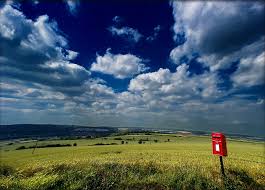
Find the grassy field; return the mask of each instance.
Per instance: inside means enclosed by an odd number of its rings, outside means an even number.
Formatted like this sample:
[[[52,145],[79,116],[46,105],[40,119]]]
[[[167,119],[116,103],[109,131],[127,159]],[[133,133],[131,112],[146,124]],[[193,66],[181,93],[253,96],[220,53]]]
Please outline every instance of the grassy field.
[[[228,156],[224,160],[226,177],[222,178],[220,174],[219,157],[212,155],[211,148],[211,138],[199,136],[184,136],[161,134],[152,134],[150,135],[138,134],[126,135],[92,139],[72,140],[48,140],[38,142],[38,145],[57,144],[77,144],[77,146],[52,148],[37,148],[32,155],[33,149],[15,150],[20,146],[34,146],[36,142],[29,141],[25,142],[21,141],[13,142],[1,142],[1,158],[0,189],[103,189],[219,189],[265,189],[265,174],[264,143],[260,142],[242,141],[228,139]],[[139,140],[142,140],[142,144],[139,144]],[[105,145],[113,143],[116,145]],[[94,145],[96,144],[106,144],[104,145]]]

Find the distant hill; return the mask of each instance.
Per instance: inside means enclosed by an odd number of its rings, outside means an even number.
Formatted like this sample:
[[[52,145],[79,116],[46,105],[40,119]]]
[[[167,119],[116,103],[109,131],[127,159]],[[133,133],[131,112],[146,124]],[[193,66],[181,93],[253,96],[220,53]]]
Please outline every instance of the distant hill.
[[[91,127],[72,125],[63,125],[43,124],[16,124],[12,125],[0,125],[0,140],[8,139],[27,138],[38,137],[36,138],[53,137],[57,137],[78,136],[102,136],[109,135],[109,134],[117,132],[118,128],[104,127]]]
[[[120,128],[104,126],[93,127],[89,126],[69,125],[40,124],[15,124],[11,125],[0,125],[0,140],[16,139],[21,138],[36,138],[59,137],[97,137],[106,136],[117,132],[122,133],[147,133],[152,132],[165,134],[166,133],[170,134],[174,133],[179,134],[179,133],[183,134],[183,133],[187,134],[196,135],[211,135],[211,131],[200,131],[181,129],[158,129],[133,127],[127,128]],[[246,135],[229,133],[225,133],[226,137],[241,139],[246,139],[259,140],[264,141],[265,139],[264,137],[257,137]]]

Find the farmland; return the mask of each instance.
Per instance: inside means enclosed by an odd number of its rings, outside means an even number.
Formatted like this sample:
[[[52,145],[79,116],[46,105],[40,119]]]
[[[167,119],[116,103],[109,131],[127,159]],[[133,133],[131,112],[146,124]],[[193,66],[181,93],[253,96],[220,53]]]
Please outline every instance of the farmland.
[[[224,160],[226,177],[222,178],[220,174],[219,158],[212,155],[211,144],[211,140],[209,136],[202,136],[167,134],[135,134],[103,137],[91,139],[59,140],[54,139],[39,141],[37,145],[42,147],[34,149],[29,147],[35,147],[36,141],[1,141],[1,166],[0,189],[265,189],[265,173],[264,142],[245,141],[233,139],[228,139],[228,156]],[[44,147],[51,144],[68,144],[72,145],[76,142],[76,146],[64,147]],[[15,150],[23,145],[26,149]]]

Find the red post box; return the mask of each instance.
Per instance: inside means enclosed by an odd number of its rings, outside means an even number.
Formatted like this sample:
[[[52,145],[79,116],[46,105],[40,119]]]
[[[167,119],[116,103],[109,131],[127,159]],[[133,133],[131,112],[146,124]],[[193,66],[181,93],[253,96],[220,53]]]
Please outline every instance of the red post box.
[[[212,146],[213,154],[216,155],[223,156],[227,156],[226,137],[225,139],[225,136],[221,133],[212,133]]]

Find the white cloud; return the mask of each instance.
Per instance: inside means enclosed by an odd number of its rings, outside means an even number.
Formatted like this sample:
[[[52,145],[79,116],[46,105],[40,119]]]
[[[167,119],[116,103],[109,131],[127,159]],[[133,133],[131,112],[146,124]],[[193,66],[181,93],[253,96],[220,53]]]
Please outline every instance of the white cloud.
[[[1,15],[0,20],[0,45],[1,53],[0,60],[1,86],[12,87],[3,89],[2,95],[18,100],[23,106],[23,101],[26,105],[28,98],[34,98],[35,102],[39,102],[33,105],[29,103],[24,107],[30,107],[30,105],[35,109],[41,109],[46,106],[44,102],[55,104],[56,98],[53,100],[47,97],[55,97],[59,94],[62,94],[63,99],[57,100],[63,104],[67,101],[75,101],[72,97],[80,96],[97,84],[99,85],[102,81],[90,79],[90,71],[79,65],[70,62],[75,59],[78,54],[77,52],[67,49],[68,44],[67,40],[61,33],[55,21],[50,22],[47,15],[40,16],[35,21],[26,18],[24,14],[8,5],[5,5],[0,11]],[[94,101],[95,96],[100,97],[101,92],[105,95],[102,91],[98,91],[97,95],[91,96],[90,101]],[[16,103],[12,106],[16,107]],[[102,89],[105,85],[102,84]],[[31,92],[26,92],[26,90]]]
[[[177,67],[176,72],[171,72],[167,69],[160,68],[158,71],[149,73],[141,74],[131,80],[128,88],[129,92],[123,93],[118,96],[119,102],[117,106],[118,111],[120,109],[125,113],[128,108],[140,111],[151,112],[157,112],[164,113],[169,111],[176,112],[186,109],[186,106],[181,106],[192,102],[196,101],[200,103],[200,105],[204,103],[206,104],[215,100],[223,96],[225,94],[218,90],[217,85],[218,81],[218,77],[214,75],[209,73],[205,73],[201,75],[190,75],[188,69],[188,65],[183,64]]]
[[[32,0],[33,4],[35,5],[39,4],[39,1],[37,0]]]
[[[25,19],[25,16],[19,11],[15,9],[14,9],[9,5],[5,5],[0,11],[1,15],[0,20],[1,25],[0,26],[0,32],[3,37],[11,40],[15,38],[15,37],[19,37],[18,35],[23,32],[23,27],[25,27],[30,24],[30,21],[27,22]],[[26,21],[24,22],[20,22],[21,20]],[[17,20],[20,23],[16,23]],[[21,25],[18,25],[19,24]]]
[[[65,56],[67,60],[73,60],[78,56],[78,52],[77,52],[70,50],[66,50],[66,55]]]
[[[140,93],[150,101],[153,100],[161,100],[161,97],[165,98],[172,99],[180,101],[187,101],[191,99],[204,98],[208,100],[219,96],[221,94],[217,88],[218,78],[214,75],[209,73],[205,73],[202,75],[195,75],[191,76],[188,70],[188,65],[183,64],[177,67],[176,72],[172,73],[167,69],[163,69],[161,68],[156,72],[141,74],[135,78],[131,80],[129,86],[129,90],[134,93]]]
[[[265,121],[263,116],[264,112],[263,108],[264,104],[260,105],[250,100],[233,97],[228,100],[224,101],[222,97],[226,94],[218,91],[216,87],[218,80],[215,76],[210,74],[190,76],[187,70],[187,65],[183,64],[178,67],[177,71],[173,73],[166,69],[161,69],[156,72],[141,74],[131,80],[129,87],[129,91],[118,94],[118,98],[116,112],[120,114],[130,122],[131,119],[134,126],[142,125],[153,128],[161,126],[176,128],[183,128],[197,130],[219,130],[227,132],[251,134],[256,133],[260,130],[260,126],[264,125]],[[240,129],[234,128],[233,120],[241,121]],[[252,130],[250,133],[248,129],[250,126]]]
[[[265,67],[265,52],[264,52],[259,55],[255,57],[251,57],[245,58],[240,60],[239,66],[236,72],[231,76],[232,80],[236,86],[243,86],[248,87],[263,84],[265,79],[264,75]]]
[[[5,5],[9,5],[17,9],[20,9],[21,5],[19,1],[13,0],[3,0]]]
[[[63,88],[67,85],[80,85],[89,78],[90,72],[78,65],[72,63],[69,61],[74,60],[78,53],[71,50],[65,49],[68,45],[67,39],[61,35],[56,22],[54,21],[50,22],[47,15],[40,16],[34,21],[25,17],[23,13],[15,9],[8,5],[5,5],[0,11],[1,15],[0,20],[0,38],[1,42],[0,46],[2,59],[0,59],[1,65],[0,69],[2,77],[8,79],[10,78],[43,84],[50,86]]]
[[[57,79],[57,80],[61,80],[68,84],[69,85],[78,81],[79,84],[82,84],[83,81],[87,80],[90,74],[90,72],[83,67],[69,62],[63,61],[59,61],[55,62],[52,61],[48,62],[44,63],[46,64],[40,65],[40,68],[42,68],[51,73],[50,77],[53,77]]]
[[[77,11],[78,8],[80,3],[79,0],[66,0],[66,4],[68,9],[71,14],[75,16],[77,14],[78,10]]]
[[[67,57],[69,53],[74,54],[73,51],[66,50],[66,53],[63,53],[67,45],[67,40],[61,35],[56,22],[50,22],[48,16],[44,15],[37,18],[35,22],[31,20],[26,18],[23,13],[15,9],[8,5],[5,5],[0,11],[1,15],[0,20],[0,37],[2,41],[1,45],[0,45],[3,49],[2,56],[10,57],[12,61],[12,57],[18,59],[18,56],[22,56],[26,53],[35,54],[43,54],[43,57],[50,58],[64,59],[69,60],[68,58],[74,58],[74,56]],[[24,53],[19,54],[22,51],[18,51],[18,54],[15,56],[10,54],[14,48],[17,48],[18,50],[23,49]],[[11,40],[17,43],[11,43],[7,40]]]
[[[232,62],[240,61],[240,59],[244,59],[253,57],[257,56],[262,53],[264,49],[265,37],[262,37],[261,39],[254,42],[250,44],[246,45],[239,50],[225,56],[221,57],[217,54],[213,54],[200,57],[199,60],[205,64],[207,66],[209,66],[212,71],[216,71],[220,69],[226,69],[230,67]]]
[[[111,35],[118,36],[125,38],[127,40],[137,43],[143,36],[143,35],[139,33],[137,29],[135,29],[128,27],[117,28],[113,26],[108,28],[108,30],[113,34]]]
[[[170,59],[173,60],[174,63],[178,65],[181,64],[180,61],[180,59],[184,56],[188,57],[190,59],[192,58],[193,48],[188,45],[188,42],[186,42],[186,43],[173,49],[172,51],[171,49],[170,55]]]
[[[26,34],[29,36],[20,36],[22,37],[21,46],[22,46],[29,49],[31,48],[37,50],[42,51],[47,48],[54,48],[63,58],[62,52],[60,52],[60,48],[62,47],[66,47],[67,45],[67,41],[63,36],[59,35],[57,24],[56,22],[49,22],[49,18],[46,14],[37,18],[36,22],[33,23],[31,22],[30,26],[29,26],[31,30],[29,34]],[[50,54],[46,54],[51,57],[52,55]],[[57,50],[56,48],[57,45]]]
[[[123,21],[123,18],[119,17],[121,16],[116,16],[114,17],[113,17],[112,21],[116,23],[119,23]]]
[[[99,72],[112,75],[116,78],[122,79],[127,78],[133,77],[135,75],[145,71],[148,69],[143,63],[142,59],[134,55],[130,54],[120,54],[114,55],[109,52],[109,50],[107,50],[106,54],[102,56],[97,56],[96,61],[92,65],[90,70],[93,71]]]

